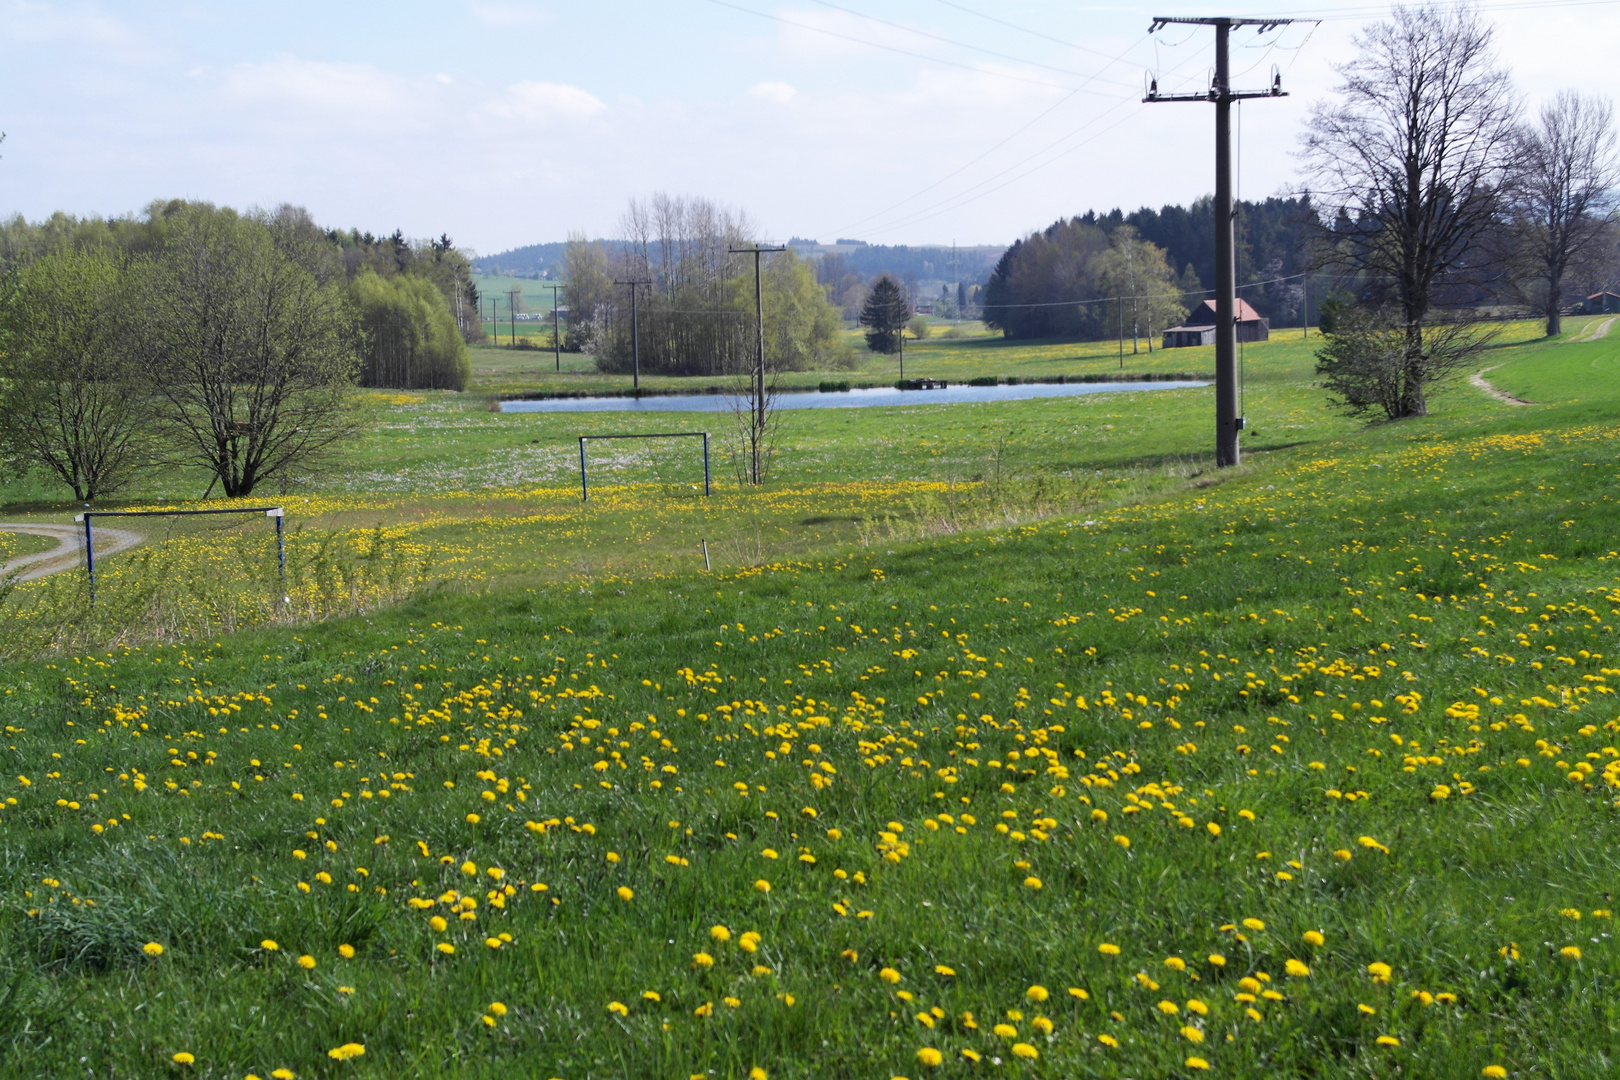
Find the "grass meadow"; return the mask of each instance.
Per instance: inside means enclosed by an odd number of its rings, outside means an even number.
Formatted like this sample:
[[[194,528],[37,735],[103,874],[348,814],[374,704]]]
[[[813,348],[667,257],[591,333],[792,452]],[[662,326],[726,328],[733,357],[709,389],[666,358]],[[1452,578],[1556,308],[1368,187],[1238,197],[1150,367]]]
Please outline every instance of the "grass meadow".
[[[317,490],[288,494],[291,615],[278,605],[262,527],[168,535],[107,562],[103,614],[87,616],[71,574],[17,588],[4,600],[0,701],[9,764],[0,783],[0,1057],[5,1075],[186,1078],[537,1077],[549,1078],[1596,1077],[1616,1071],[1620,774],[1620,560],[1613,533],[1620,431],[1620,338],[1544,340],[1518,326],[1484,364],[1494,385],[1535,404],[1510,407],[1459,381],[1420,420],[1367,426],[1334,415],[1310,380],[1310,343],[1282,340],[1245,350],[1246,464],[1217,474],[1209,465],[1212,390],[1151,391],[999,404],[784,412],[775,481],[698,497],[694,455],[604,451],[592,502],[579,504],[569,457],[578,433],[667,426],[669,417],[490,413],[478,395],[374,395],[370,435]],[[1066,345],[997,345],[971,339],[922,344],[917,375],[1081,373],[1119,359]],[[13,485],[6,519],[63,520],[35,489]],[[1184,351],[1127,357],[1127,369],[1200,370],[1209,360]],[[130,505],[197,497],[190,477],[167,477]]]

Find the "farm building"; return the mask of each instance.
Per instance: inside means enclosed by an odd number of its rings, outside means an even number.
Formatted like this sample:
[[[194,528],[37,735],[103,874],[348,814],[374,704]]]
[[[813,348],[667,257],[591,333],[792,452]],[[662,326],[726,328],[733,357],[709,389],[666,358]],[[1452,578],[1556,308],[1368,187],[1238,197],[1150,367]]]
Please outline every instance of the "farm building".
[[[1216,305],[1214,300],[1206,300],[1193,311],[1185,324],[1167,329],[1164,333],[1163,348],[1171,348],[1213,344],[1215,340]],[[1235,308],[1237,341],[1253,342],[1269,340],[1269,320],[1262,317],[1245,300],[1237,299]]]
[[[1620,295],[1605,291],[1593,294],[1587,298],[1581,306],[1581,314],[1607,314],[1620,313]]]

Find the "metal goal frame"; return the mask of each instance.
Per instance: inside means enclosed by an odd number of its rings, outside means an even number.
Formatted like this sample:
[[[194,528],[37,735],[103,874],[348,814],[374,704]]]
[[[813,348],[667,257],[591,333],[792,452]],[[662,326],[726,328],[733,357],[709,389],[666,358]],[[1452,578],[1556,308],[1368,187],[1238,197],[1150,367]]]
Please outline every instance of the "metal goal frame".
[[[582,502],[588,502],[588,488],[586,442],[590,440],[618,440],[680,438],[693,437],[702,439],[702,448],[704,475],[704,496],[712,495],[710,468],[709,445],[709,432],[703,432],[683,432],[636,434],[584,435],[578,436],[581,477]]]

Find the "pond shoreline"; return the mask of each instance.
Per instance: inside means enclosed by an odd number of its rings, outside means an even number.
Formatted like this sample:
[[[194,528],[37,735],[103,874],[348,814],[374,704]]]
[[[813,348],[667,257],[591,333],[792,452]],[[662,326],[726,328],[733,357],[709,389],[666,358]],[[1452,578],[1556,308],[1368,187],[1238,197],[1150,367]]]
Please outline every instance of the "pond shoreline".
[[[1166,382],[1213,382],[1214,373],[1165,372],[1131,373],[1121,372],[1039,376],[984,377],[949,383],[950,387],[975,386],[980,387],[1003,386],[1137,383]],[[492,395],[496,403],[558,400],[711,396],[723,396],[735,392],[725,386],[709,385],[703,387],[579,391],[542,391]],[[817,386],[806,385],[778,388],[777,394],[821,393],[899,389],[908,392],[927,393],[931,391],[901,385],[899,380],[888,382],[849,382],[828,380]],[[934,380],[944,385],[948,380]],[[909,384],[918,380],[904,380]]]

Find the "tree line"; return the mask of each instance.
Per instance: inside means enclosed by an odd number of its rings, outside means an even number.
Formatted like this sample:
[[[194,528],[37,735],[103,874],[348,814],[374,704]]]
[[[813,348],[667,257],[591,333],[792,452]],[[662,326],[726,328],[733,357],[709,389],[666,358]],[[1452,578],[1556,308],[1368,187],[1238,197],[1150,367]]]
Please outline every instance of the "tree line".
[[[270,481],[285,487],[308,475],[357,429],[355,386],[464,388],[469,372],[467,340],[479,331],[466,260],[445,237],[424,243],[319,228],[300,207],[242,213],[204,203],[176,200],[151,204],[140,217],[78,219],[60,214],[36,224],[15,218],[0,225],[0,465],[14,474],[37,472],[54,477],[84,503],[114,494],[146,469],[177,465],[201,466],[224,496],[244,496]]]
[[[641,371],[669,375],[723,375],[751,371],[757,355],[753,256],[732,250],[751,248],[760,232],[747,215],[699,197],[677,197],[659,193],[646,200],[632,200],[620,223],[621,240],[612,247],[575,235],[564,251],[566,286],[562,295],[569,309],[567,348],[592,354],[603,372],[630,372],[638,348]],[[790,249],[765,256],[762,272],[766,366],[772,372],[847,366],[850,353],[840,340],[839,312],[829,302],[810,265]]]

